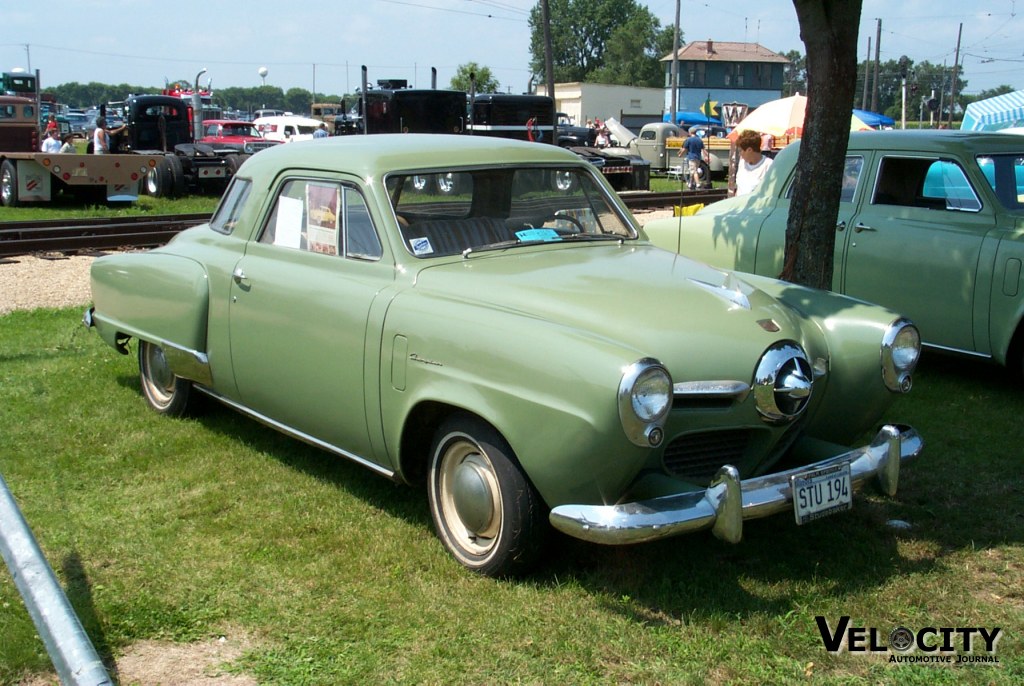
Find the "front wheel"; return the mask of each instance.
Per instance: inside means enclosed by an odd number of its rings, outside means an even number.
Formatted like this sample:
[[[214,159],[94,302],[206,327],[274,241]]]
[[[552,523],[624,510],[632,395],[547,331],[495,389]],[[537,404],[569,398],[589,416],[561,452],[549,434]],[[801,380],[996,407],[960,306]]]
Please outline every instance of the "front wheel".
[[[163,349],[158,345],[140,340],[138,348],[138,358],[142,391],[150,407],[159,413],[171,416],[183,416],[192,408],[191,396],[192,382],[174,375],[166,359]]]
[[[507,443],[493,428],[477,418],[460,414],[449,419],[438,431],[433,444],[428,480],[428,491],[431,513],[438,536],[452,555],[468,569],[494,577],[512,576],[528,571],[540,555],[547,532],[547,509],[539,495],[527,479]]]

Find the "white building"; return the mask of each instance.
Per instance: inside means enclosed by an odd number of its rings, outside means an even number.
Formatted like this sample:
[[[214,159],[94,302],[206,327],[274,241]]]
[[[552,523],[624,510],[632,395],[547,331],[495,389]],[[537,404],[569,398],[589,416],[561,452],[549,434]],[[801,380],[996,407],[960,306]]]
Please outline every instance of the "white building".
[[[655,115],[659,120],[664,110],[664,89],[652,88],[576,82],[554,84],[555,111],[568,114],[576,125],[585,125],[587,121],[597,118],[604,120],[612,116],[621,121],[625,115]],[[537,84],[534,94],[547,95],[546,84]]]

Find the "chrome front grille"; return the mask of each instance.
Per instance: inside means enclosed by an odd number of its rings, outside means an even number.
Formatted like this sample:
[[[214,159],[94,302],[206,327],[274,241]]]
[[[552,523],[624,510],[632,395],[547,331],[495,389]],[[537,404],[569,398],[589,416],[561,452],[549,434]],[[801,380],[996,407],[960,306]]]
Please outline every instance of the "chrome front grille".
[[[668,473],[677,477],[700,482],[709,481],[721,466],[727,464],[739,465],[743,462],[748,446],[757,431],[750,429],[736,429],[681,435],[674,440],[666,447],[663,457],[663,464]]]

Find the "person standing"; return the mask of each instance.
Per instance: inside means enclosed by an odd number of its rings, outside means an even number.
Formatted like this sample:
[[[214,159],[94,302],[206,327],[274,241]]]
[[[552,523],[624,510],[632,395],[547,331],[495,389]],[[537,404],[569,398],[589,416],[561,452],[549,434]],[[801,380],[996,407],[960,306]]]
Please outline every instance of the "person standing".
[[[736,173],[736,196],[750,194],[756,189],[772,164],[772,159],[762,154],[761,147],[761,137],[757,132],[750,130],[743,130],[737,138],[737,144],[740,160]]]
[[[45,153],[59,153],[61,145],[58,135],[57,129],[54,129],[47,132],[46,136],[41,146],[41,151]]]
[[[774,158],[774,146],[775,140],[773,135],[763,131],[760,135],[760,151],[762,155],[770,159]]]
[[[700,175],[700,164],[703,156],[704,146],[702,139],[699,136],[693,135],[685,131],[685,138],[679,154],[685,157],[687,165],[689,177],[689,190],[695,190],[699,187],[701,182]]]
[[[325,123],[321,122],[316,130],[313,134],[313,139],[327,138],[329,135]]]
[[[106,119],[101,116],[96,119],[96,127],[93,133],[93,154],[107,154],[110,150],[110,135],[119,133],[125,129],[128,125],[123,125],[115,129],[107,131],[106,126]]]
[[[63,139],[63,143],[60,148],[59,153],[69,153],[73,154],[78,152],[74,143],[74,135],[69,133],[65,135]]]

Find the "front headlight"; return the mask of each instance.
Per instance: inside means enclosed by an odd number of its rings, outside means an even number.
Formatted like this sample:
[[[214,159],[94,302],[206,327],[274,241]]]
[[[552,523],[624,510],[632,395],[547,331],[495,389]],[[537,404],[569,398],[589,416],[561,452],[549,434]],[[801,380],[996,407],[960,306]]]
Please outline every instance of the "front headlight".
[[[624,371],[620,384],[618,396],[619,412],[624,431],[631,442],[642,447],[655,447],[663,441],[662,425],[671,407],[673,391],[672,380],[667,370],[656,359],[644,358],[628,366]]]
[[[921,343],[919,331],[908,319],[900,318],[889,325],[883,337],[881,351],[881,359],[883,379],[888,389],[894,392],[904,393],[909,392],[912,386],[912,375],[920,356]]]

